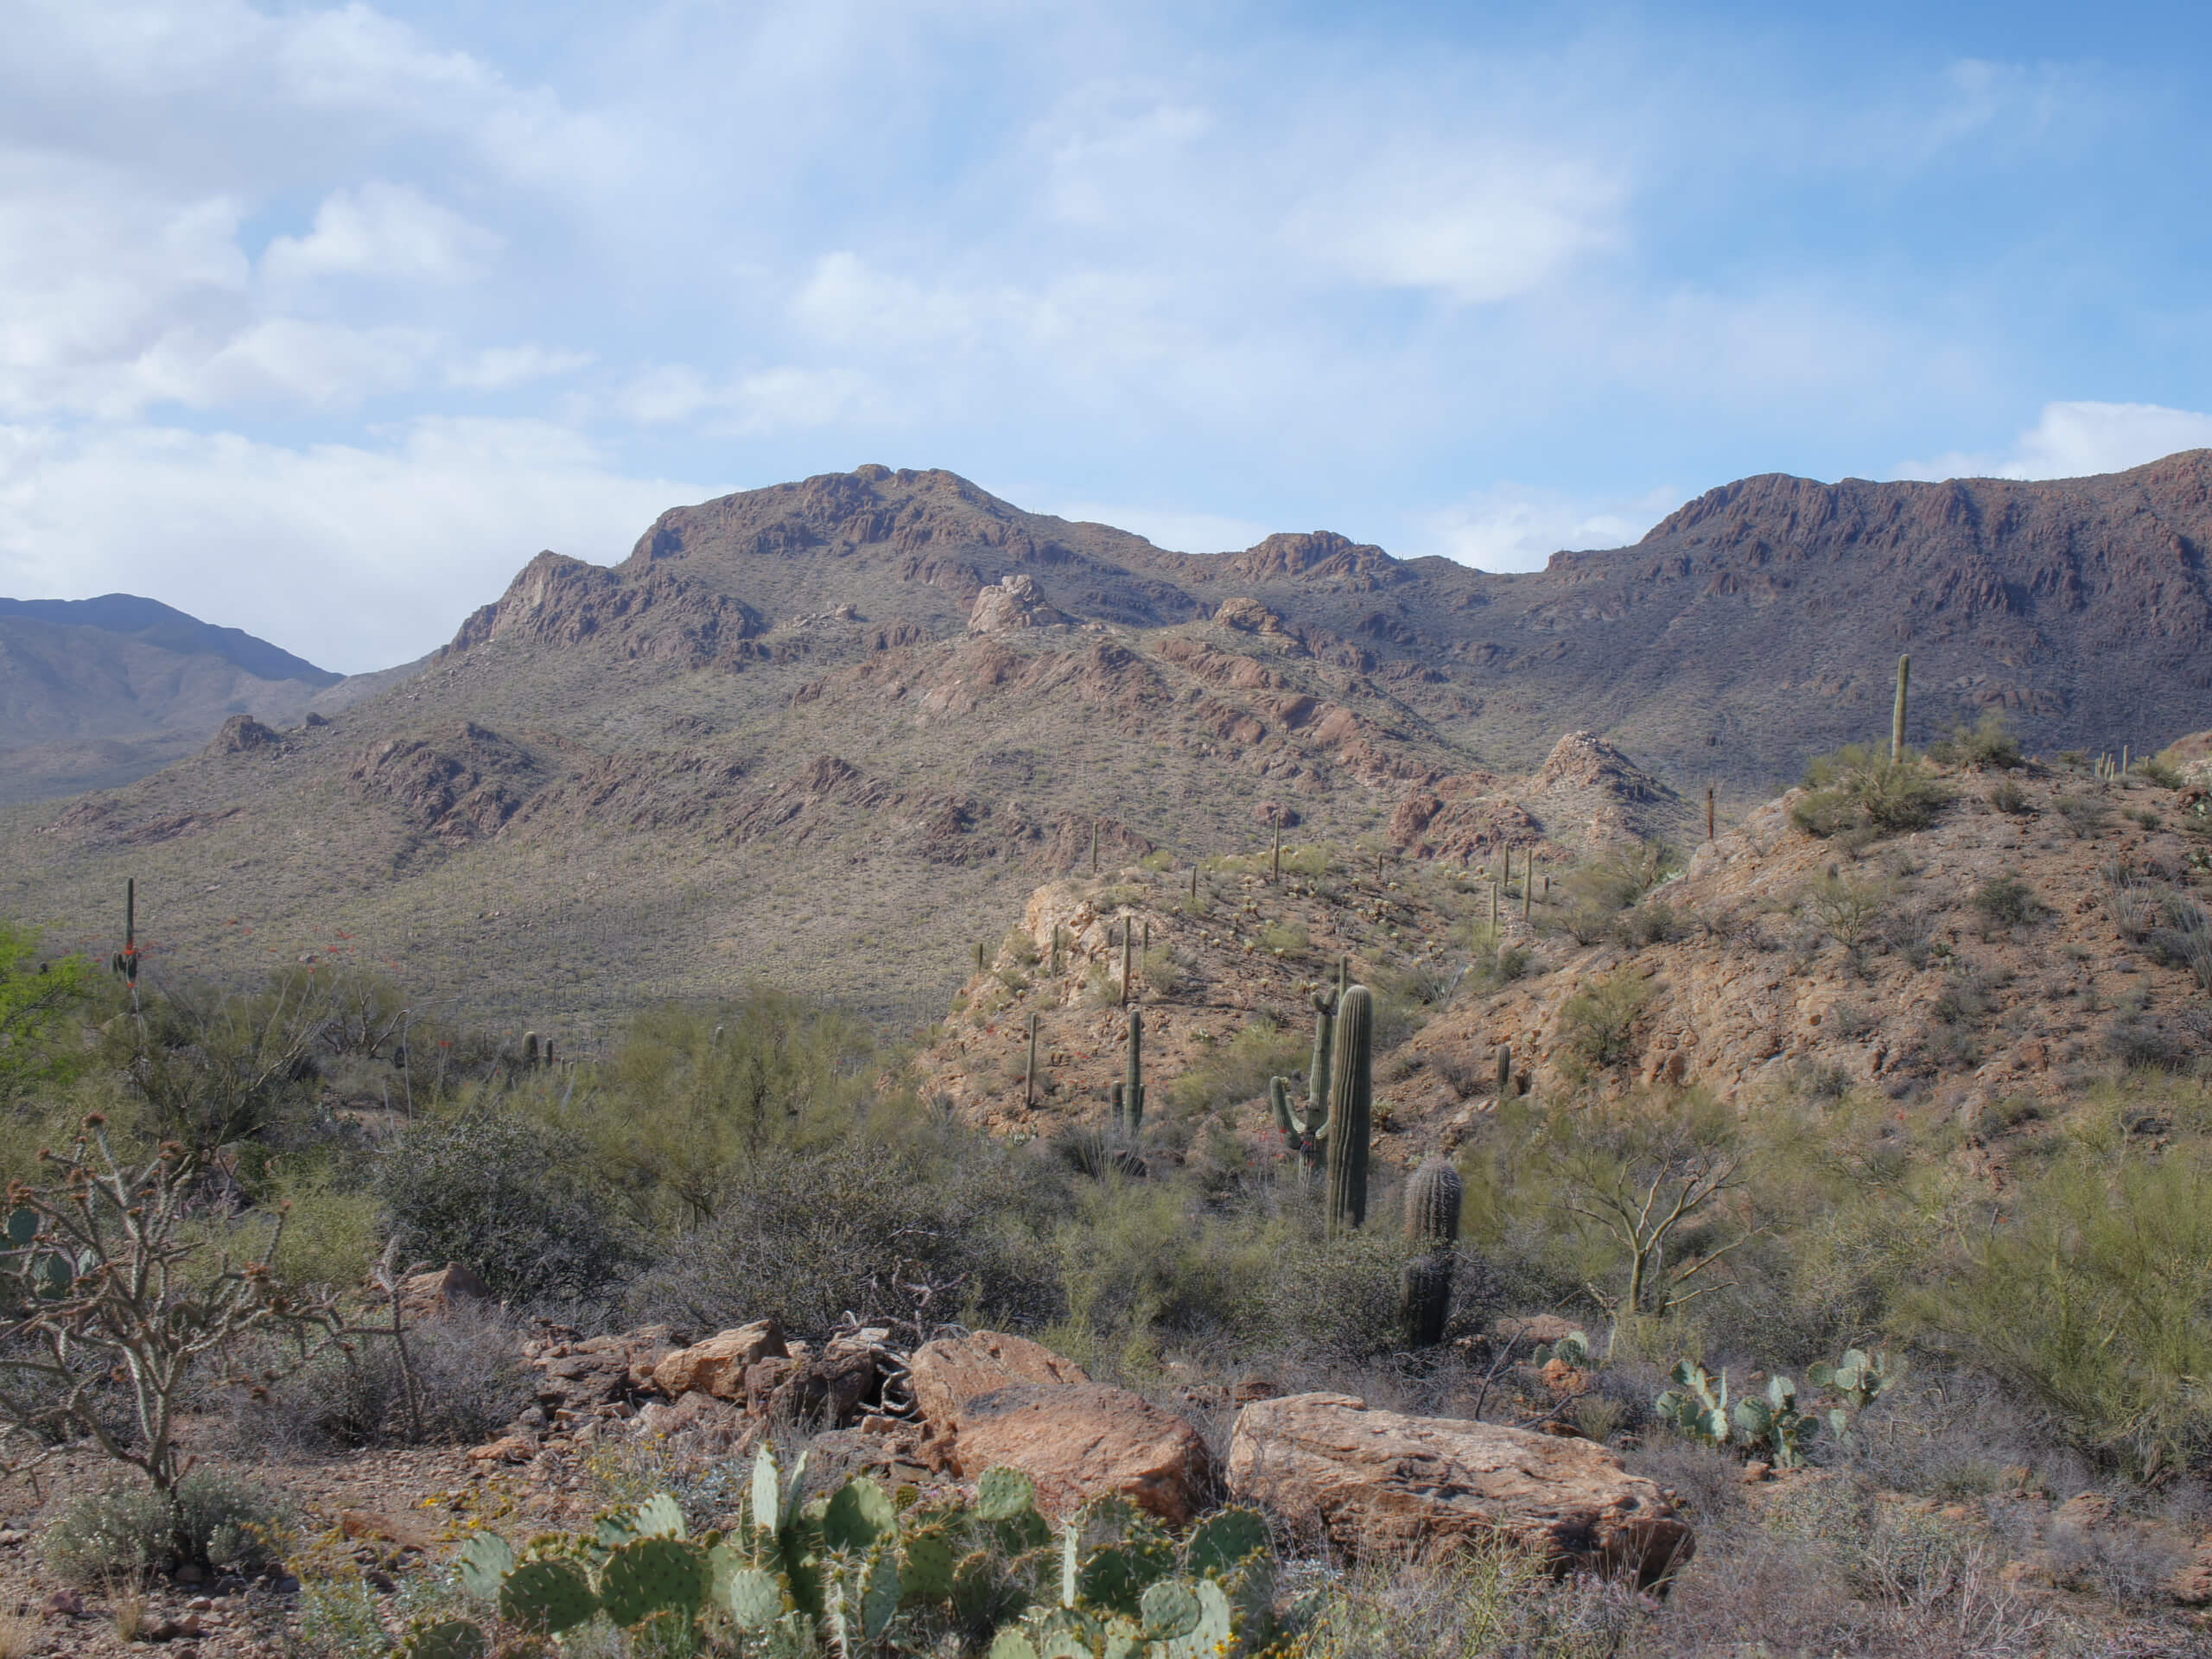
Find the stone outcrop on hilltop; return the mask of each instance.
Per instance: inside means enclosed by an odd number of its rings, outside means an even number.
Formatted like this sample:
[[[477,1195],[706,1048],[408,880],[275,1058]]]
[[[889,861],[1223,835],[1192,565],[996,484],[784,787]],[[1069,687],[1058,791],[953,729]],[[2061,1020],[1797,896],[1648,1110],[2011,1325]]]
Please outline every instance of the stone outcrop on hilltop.
[[[1676,793],[1594,733],[1577,730],[1560,738],[1541,766],[1528,779],[1510,780],[1487,771],[1427,780],[1408,792],[1393,814],[1389,830],[1391,844],[1411,856],[1465,864],[1484,861],[1507,849],[1531,849],[1553,857],[1567,849],[1592,849],[1612,844],[1678,836],[1689,826],[1690,811]]]

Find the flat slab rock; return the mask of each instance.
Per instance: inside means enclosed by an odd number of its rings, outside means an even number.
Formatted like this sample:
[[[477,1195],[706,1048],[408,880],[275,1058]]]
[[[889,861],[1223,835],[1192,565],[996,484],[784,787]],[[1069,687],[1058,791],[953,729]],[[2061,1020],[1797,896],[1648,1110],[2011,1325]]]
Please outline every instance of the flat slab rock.
[[[1211,1463],[1204,1441],[1190,1422],[1129,1391],[1095,1382],[1075,1363],[1020,1337],[980,1331],[967,1337],[931,1342],[915,1352],[912,1365],[914,1391],[935,1452],[964,1479],[997,1465],[1019,1469],[1037,1483],[1040,1507],[1060,1512],[1098,1496],[1119,1495],[1171,1522],[1186,1522],[1201,1508]]]
[[[1627,1472],[1617,1455],[1595,1443],[1460,1420],[1418,1417],[1372,1409],[1353,1395],[1313,1393],[1253,1402],[1237,1416],[1229,1455],[1228,1481],[1235,1498],[1264,1505],[1293,1522],[1319,1522],[1334,1543],[1351,1553],[1414,1554],[1456,1540],[1503,1536],[1535,1552],[1559,1570],[1586,1570],[1657,1586],[1688,1560],[1695,1547],[1692,1531],[1651,1482]]]

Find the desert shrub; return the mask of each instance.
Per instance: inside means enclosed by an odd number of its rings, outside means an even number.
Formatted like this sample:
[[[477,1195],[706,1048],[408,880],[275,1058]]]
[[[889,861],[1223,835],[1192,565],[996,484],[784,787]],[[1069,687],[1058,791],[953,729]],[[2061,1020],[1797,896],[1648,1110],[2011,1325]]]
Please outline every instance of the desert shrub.
[[[1142,954],[1141,960],[1140,980],[1145,988],[1160,998],[1173,998],[1181,988],[1184,982],[1184,971],[1172,944],[1162,944]]]
[[[2164,963],[2190,969],[2203,989],[2212,990],[2212,918],[2194,901],[2181,895],[2169,893],[2161,906],[2162,925],[2151,929],[2144,938],[2145,945]]]
[[[531,1402],[534,1377],[521,1357],[522,1326],[503,1310],[464,1307],[408,1327],[405,1337],[415,1376],[420,1432],[410,1411],[398,1351],[389,1335],[358,1332],[345,1350],[327,1349],[309,1365],[276,1385],[260,1390],[226,1389],[222,1402],[228,1440],[241,1452],[285,1446],[323,1452],[400,1444],[474,1445],[491,1439]]]
[[[2080,838],[2094,838],[2109,827],[2110,810],[2106,804],[2093,798],[2075,794],[2060,796],[2054,804],[2055,809],[2074,835]]]
[[[1675,942],[1687,931],[1673,907],[1656,898],[1648,898],[1622,915],[1618,920],[1614,936],[1630,949]]]
[[[2026,793],[2010,778],[2000,780],[1990,791],[1987,798],[1991,806],[1999,812],[2011,816],[2028,816],[2033,810]]]
[[[1637,1596],[1590,1579],[1558,1580],[1529,1554],[1498,1544],[1447,1553],[1421,1562],[1381,1560],[1337,1575],[1300,1606],[1286,1650],[1301,1659],[1398,1659],[1408,1654],[1451,1655],[1456,1659],[1589,1659],[1627,1650],[1630,1637],[1649,1621]]]
[[[290,1520],[290,1508],[279,1496],[238,1476],[212,1468],[188,1473],[177,1485],[174,1508],[149,1486],[136,1482],[114,1484],[74,1498],[46,1529],[41,1545],[48,1567],[67,1583],[92,1585],[143,1579],[174,1565],[188,1563],[207,1569],[255,1570],[278,1557]]]
[[[373,1185],[389,1232],[405,1259],[460,1262],[474,1269],[497,1295],[518,1304],[596,1302],[607,1297],[639,1258],[617,1224],[604,1191],[588,1178],[584,1144],[577,1137],[516,1118],[474,1114],[455,1120],[423,1124],[408,1132],[377,1166]]]
[[[2000,874],[1984,881],[1975,889],[1970,902],[1993,925],[2010,927],[2029,922],[2042,913],[2045,908],[2025,882],[2011,874]]]
[[[1568,999],[1560,1011],[1559,1027],[1563,1043],[1586,1067],[1602,1070],[1621,1064],[1634,1053],[1631,1036],[1635,1024],[1653,991],[1651,982],[1633,976],[1618,975],[1597,980]]]
[[[2175,1071],[2187,1068],[2195,1053],[2194,1045],[2156,1022],[2124,1017],[2111,1023],[2105,1031],[2103,1043],[2106,1052],[2125,1068]]]
[[[0,918],[0,1105],[8,1104],[33,1088],[62,1083],[84,1066],[83,1044],[60,1041],[74,1014],[91,1006],[99,982],[91,963],[77,957],[51,955],[41,950],[38,931]]]
[[[2139,762],[2139,769],[2147,780],[2162,788],[2177,790],[2183,786],[2183,778],[2179,769],[2168,762],[2161,756],[2155,756]]]
[[[1651,840],[1610,850],[1569,870],[1561,880],[1554,906],[1554,918],[1581,944],[1593,944],[1612,933],[1620,913],[1637,905],[1681,865],[1678,853],[1664,842]]]
[[[2175,1153],[2153,1164],[2129,1160],[2112,1167],[2082,1154],[2062,1163],[2008,1206],[2006,1218],[1975,1236],[1975,1247],[1948,1281],[1916,1306],[1926,1332],[2039,1407],[2069,1442],[2106,1462],[2143,1473],[2183,1466],[2212,1452],[2212,1408],[2199,1380],[2212,1373],[2212,1175],[2202,1154]]]
[[[867,1319],[932,1325],[956,1319],[1020,1326],[1040,1324],[1058,1313],[1056,1271],[1042,1241],[1066,1188],[1041,1160],[1014,1153],[982,1137],[947,1129],[942,1140],[882,1141],[857,1135],[824,1147],[773,1151],[735,1173],[712,1222],[680,1237],[628,1290],[628,1312],[638,1322],[665,1321],[690,1330],[715,1330],[772,1315],[796,1334],[826,1332],[849,1311]]]
[[[1470,936],[1470,958],[1464,983],[1478,995],[1492,992],[1526,976],[1531,965],[1530,953],[1520,945],[1505,944],[1484,926]]]
[[[1280,922],[1269,925],[1258,936],[1261,948],[1285,956],[1302,956],[1311,949],[1310,931],[1302,923]]]
[[[2023,764],[2019,741],[2001,713],[1993,709],[1986,710],[1974,727],[1957,726],[1948,740],[1929,746],[1929,757],[1943,763],[1980,769],[2011,770]]]
[[[1168,1099],[1179,1110],[1189,1113],[1209,1111],[1266,1094],[1271,1076],[1300,1073],[1310,1058],[1312,1037],[1261,1014],[1225,1042],[1217,1044],[1167,1088]]]
[[[295,1180],[279,1180],[276,1188],[278,1198],[291,1204],[288,1224],[272,1266],[288,1283],[340,1288],[361,1282],[382,1245],[378,1233],[378,1205],[374,1194],[359,1189],[342,1190],[340,1182],[324,1171]]]
[[[1851,745],[1832,754],[1817,757],[1807,765],[1806,783],[1808,792],[1792,806],[1792,821],[1808,833],[1827,838],[1860,826],[1881,834],[1926,828],[1950,793],[1915,757],[1891,762],[1885,753],[1864,745]]]
[[[1879,922],[1887,895],[1881,884],[1864,878],[1844,876],[1832,868],[1821,878],[1807,884],[1801,899],[1808,914],[1837,943],[1848,950],[1857,950]]]

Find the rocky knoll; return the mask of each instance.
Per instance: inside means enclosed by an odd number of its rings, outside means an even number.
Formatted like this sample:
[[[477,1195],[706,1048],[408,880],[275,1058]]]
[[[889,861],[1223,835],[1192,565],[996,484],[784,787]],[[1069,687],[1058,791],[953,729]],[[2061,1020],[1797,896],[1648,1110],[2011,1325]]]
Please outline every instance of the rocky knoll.
[[[2115,1064],[2182,1066],[2205,1045],[2204,988],[2188,957],[2199,910],[2188,891],[2202,853],[2190,793],[2031,765],[2011,772],[1940,768],[1941,800],[1925,827],[1868,842],[1812,835],[1796,820],[1804,791],[1789,791],[1696,849],[1682,875],[1658,888],[1625,923],[1580,944],[1553,921],[1546,936],[1521,935],[1530,971],[1504,989],[1461,1001],[1407,1045],[1396,1104],[1446,1145],[1495,1099],[1466,1096],[1448,1079],[1488,1075],[1483,1062],[1504,1045],[1531,1071],[1529,1087],[1550,1096],[1586,1080],[1612,1092],[1655,1084],[1701,1084],[1728,1101],[1794,1086],[1839,1093],[1847,1086],[1932,1103],[1998,1126],[2055,1106]]]

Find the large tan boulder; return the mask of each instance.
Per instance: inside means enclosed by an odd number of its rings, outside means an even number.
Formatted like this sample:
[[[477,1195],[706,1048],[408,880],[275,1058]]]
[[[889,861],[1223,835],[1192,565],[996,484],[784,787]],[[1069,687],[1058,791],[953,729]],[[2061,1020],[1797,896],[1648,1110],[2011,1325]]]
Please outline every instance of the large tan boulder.
[[[687,1393],[697,1391],[720,1400],[741,1402],[747,1397],[746,1372],[763,1358],[785,1357],[788,1352],[780,1325],[772,1319],[725,1331],[660,1358],[652,1370],[653,1385],[671,1400],[679,1400]]]
[[[1502,1536],[1529,1548],[1555,1567],[1633,1577],[1643,1587],[1660,1583],[1689,1558],[1694,1546],[1691,1530],[1651,1482],[1627,1472],[1618,1456],[1594,1443],[1459,1420],[1424,1418],[1370,1409],[1356,1396],[1313,1393],[1254,1402],[1242,1409],[1233,1432],[1227,1472],[1232,1497],[1265,1506],[1294,1522],[1319,1523],[1338,1547],[1351,1553],[1414,1554],[1458,1540]]]
[[[1001,1465],[1020,1469],[1037,1483],[1040,1507],[1063,1512],[1099,1496],[1119,1495],[1171,1522],[1186,1522],[1202,1507],[1211,1465],[1205,1442],[1190,1422],[1129,1391],[1094,1382],[1074,1363],[1021,1338],[986,1332],[925,1344],[912,1358],[913,1389],[926,1426],[931,1453],[964,1478]]]

